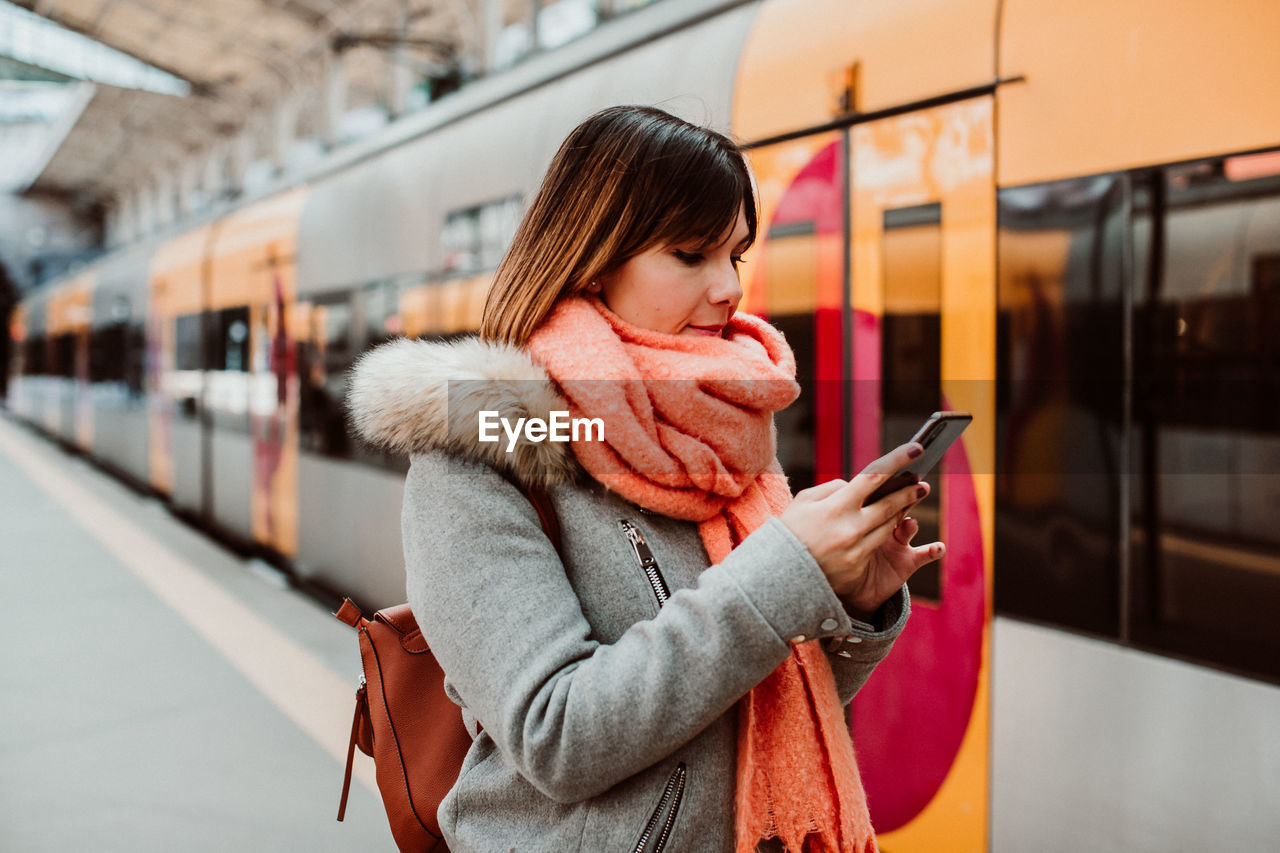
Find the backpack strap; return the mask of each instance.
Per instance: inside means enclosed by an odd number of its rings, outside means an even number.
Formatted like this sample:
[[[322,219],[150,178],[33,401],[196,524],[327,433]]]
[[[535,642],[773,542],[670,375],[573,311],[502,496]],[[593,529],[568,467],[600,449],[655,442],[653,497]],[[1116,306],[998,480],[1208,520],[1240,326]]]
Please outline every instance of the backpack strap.
[[[344,778],[337,817],[338,822],[344,819],[351,781],[354,753],[362,725],[367,725],[368,712],[366,694],[365,678],[362,673],[356,696],[356,702],[349,745],[345,765]],[[368,624],[360,609],[347,597],[340,608],[334,615],[341,621],[358,630],[362,629]]]

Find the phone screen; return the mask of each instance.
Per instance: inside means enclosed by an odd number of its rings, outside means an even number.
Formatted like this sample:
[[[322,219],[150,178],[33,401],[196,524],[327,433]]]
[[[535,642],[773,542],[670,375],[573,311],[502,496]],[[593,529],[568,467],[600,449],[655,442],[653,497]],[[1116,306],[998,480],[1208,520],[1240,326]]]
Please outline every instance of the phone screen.
[[[920,443],[924,449],[924,454],[907,464],[872,493],[864,502],[864,507],[905,486],[920,481],[933,469],[972,420],[972,415],[967,412],[935,412],[920,428],[911,440]]]

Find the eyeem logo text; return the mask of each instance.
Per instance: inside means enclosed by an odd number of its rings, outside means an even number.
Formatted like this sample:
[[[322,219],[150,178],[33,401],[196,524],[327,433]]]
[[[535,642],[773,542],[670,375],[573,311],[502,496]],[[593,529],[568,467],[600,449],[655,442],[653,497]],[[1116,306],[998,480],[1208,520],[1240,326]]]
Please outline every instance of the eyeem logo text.
[[[480,410],[478,420],[478,436],[480,442],[497,442],[501,439],[497,431],[500,424],[508,440],[506,452],[512,452],[522,434],[529,442],[540,442],[548,440],[558,442],[579,441],[581,432],[583,441],[604,441],[604,424],[601,418],[570,418],[567,411],[551,410],[549,419],[519,417],[514,424],[494,410]]]

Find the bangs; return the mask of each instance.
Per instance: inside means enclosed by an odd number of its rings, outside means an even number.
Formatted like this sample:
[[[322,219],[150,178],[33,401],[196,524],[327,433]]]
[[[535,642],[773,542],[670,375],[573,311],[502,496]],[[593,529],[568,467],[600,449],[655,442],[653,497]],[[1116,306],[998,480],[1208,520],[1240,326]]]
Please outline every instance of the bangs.
[[[755,221],[754,198],[745,168],[736,155],[721,151],[704,152],[700,163],[693,163],[671,182],[670,216],[663,217],[653,241],[671,244],[688,244],[704,249],[717,245],[735,225],[740,209],[746,214],[748,232],[744,248],[755,240]]]
[[[735,225],[740,210],[744,211],[748,232],[742,247],[750,246],[755,240],[757,221],[754,193],[743,156],[732,142],[718,133],[682,122],[643,153],[644,168],[639,171],[632,198],[641,207],[627,254],[638,253],[658,244],[692,246],[701,250],[717,245]]]

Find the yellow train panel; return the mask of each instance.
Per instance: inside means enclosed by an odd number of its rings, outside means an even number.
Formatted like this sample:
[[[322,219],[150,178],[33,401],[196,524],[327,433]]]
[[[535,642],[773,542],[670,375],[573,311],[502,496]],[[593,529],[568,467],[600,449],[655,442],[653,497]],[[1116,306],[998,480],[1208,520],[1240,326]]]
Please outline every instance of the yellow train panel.
[[[292,302],[295,291],[294,259],[299,222],[306,193],[305,189],[296,189],[237,211],[219,223],[211,258],[213,283],[210,310],[265,303],[273,300],[273,275],[281,274],[287,302]]]
[[[770,0],[762,6],[740,60],[735,90],[733,131],[740,140],[751,141],[825,123],[848,111],[842,96],[851,88],[853,110],[869,112],[991,82],[994,78],[996,3],[992,0],[900,0],[891,4],[869,0]]]
[[[57,288],[56,292],[51,294],[47,306],[47,321],[46,334],[53,335],[82,332],[88,329],[91,317],[92,290],[96,280],[96,274],[87,271],[70,279]]]
[[[1000,46],[1000,75],[1026,75],[1026,83],[1002,87],[998,93],[999,185],[1017,185],[1280,144],[1280,65],[1275,56],[1280,34],[1280,5],[1271,0],[1242,0],[1229,4],[1192,0],[1172,4],[1158,0],[1130,0],[1121,4],[1096,0],[1059,4],[1024,0],[1010,0],[1005,5]]]
[[[202,310],[202,286],[203,266],[207,257],[212,226],[204,226],[182,234],[158,246],[151,264],[149,279],[153,312],[167,318],[196,313]]]

